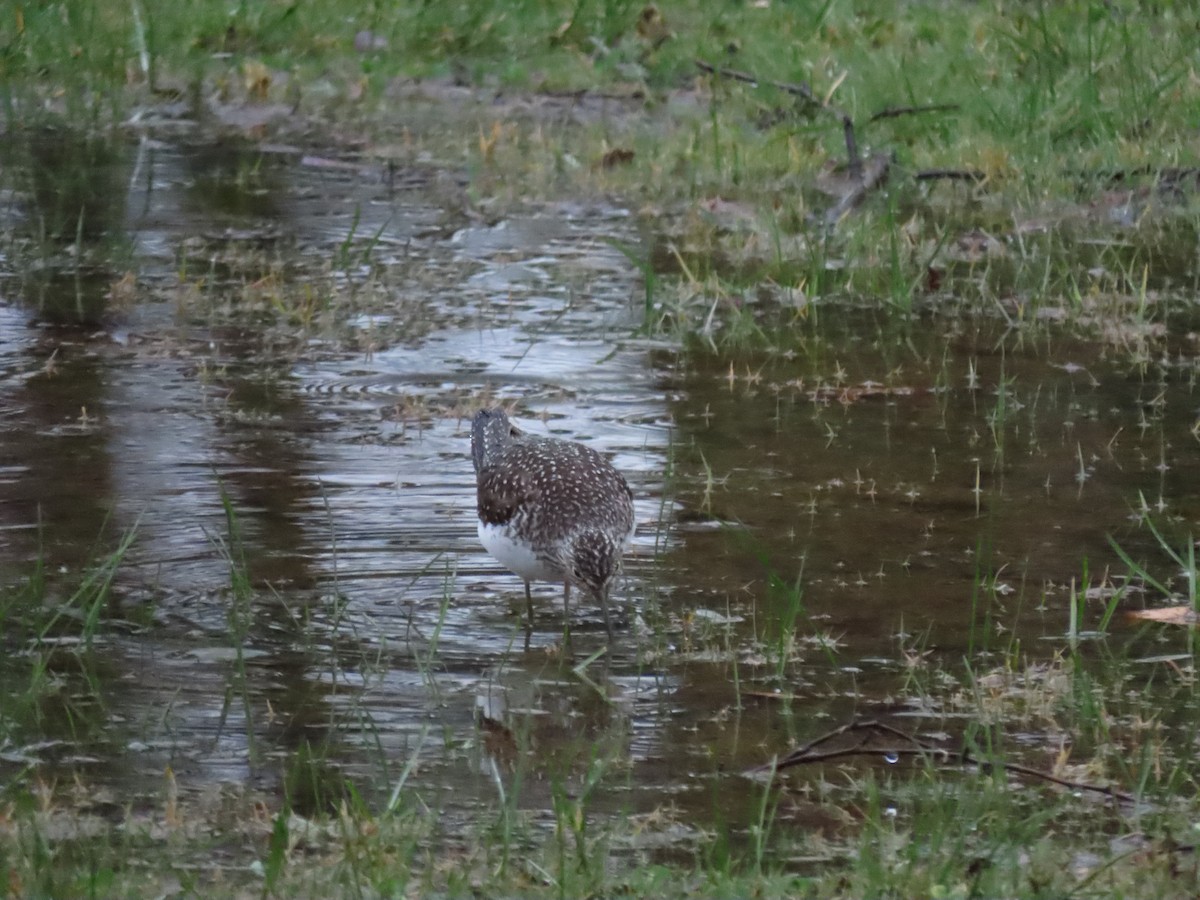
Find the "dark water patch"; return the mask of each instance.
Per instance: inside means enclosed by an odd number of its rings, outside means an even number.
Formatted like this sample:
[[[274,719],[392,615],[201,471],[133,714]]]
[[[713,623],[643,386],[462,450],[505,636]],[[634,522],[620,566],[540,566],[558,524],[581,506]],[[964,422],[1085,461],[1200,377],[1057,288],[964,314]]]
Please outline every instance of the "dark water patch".
[[[845,342],[835,324],[812,340],[823,349],[789,359],[703,360],[694,358],[676,414],[679,459],[692,474],[685,503],[739,526],[732,532],[696,532],[682,547],[708,562],[702,584],[711,590],[713,577],[757,597],[772,569],[787,583],[803,570],[804,607],[831,630],[866,641],[858,653],[884,653],[903,628],[946,650],[965,650],[974,639],[972,615],[998,616],[1008,630],[1063,633],[1065,589],[1087,559],[1093,573],[1124,570],[1108,543],[1110,534],[1138,554],[1153,553],[1156,541],[1138,523],[1143,498],[1184,515],[1193,504],[1194,365],[1181,372],[1172,362],[1148,369],[1095,359],[1092,349],[1061,337],[1048,346],[1005,351],[1004,334],[986,331],[959,335],[951,349],[940,334],[916,333]],[[758,603],[728,594],[736,609]],[[685,559],[681,572],[696,571]]]
[[[17,140],[7,142],[6,167],[27,174],[31,190],[22,197],[26,202],[22,211],[29,233],[59,244],[110,239],[121,231],[125,213],[123,202],[122,177],[129,158],[123,142],[66,128],[48,128],[17,135]]]

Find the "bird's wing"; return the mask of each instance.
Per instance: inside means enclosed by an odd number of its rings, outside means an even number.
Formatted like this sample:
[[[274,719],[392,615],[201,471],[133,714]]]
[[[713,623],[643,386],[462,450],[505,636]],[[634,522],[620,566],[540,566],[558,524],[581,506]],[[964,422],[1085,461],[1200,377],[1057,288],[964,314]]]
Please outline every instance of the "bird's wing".
[[[477,506],[480,519],[487,524],[501,525],[510,521],[519,510],[539,501],[541,492],[525,471],[502,470],[493,467],[481,469],[478,476]]]

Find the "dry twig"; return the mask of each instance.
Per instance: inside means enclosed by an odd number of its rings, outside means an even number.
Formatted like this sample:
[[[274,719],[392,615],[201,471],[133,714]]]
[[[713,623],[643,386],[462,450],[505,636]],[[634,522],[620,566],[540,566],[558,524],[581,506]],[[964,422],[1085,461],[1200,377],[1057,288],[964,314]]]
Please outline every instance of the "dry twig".
[[[849,170],[852,177],[860,181],[863,177],[863,164],[860,156],[852,118],[846,112],[819,98],[808,84],[802,82],[789,83],[760,79],[750,74],[696,60],[695,65],[704,72],[755,86],[765,84],[802,98],[808,102],[834,115],[842,123],[847,153]]]
[[[868,719],[855,721],[839,727],[788,753],[775,761],[752,770],[757,772],[768,771],[776,773],[795,766],[813,764],[853,756],[866,756],[917,757],[935,760],[944,764],[955,762],[964,766],[974,766],[985,772],[999,768],[1014,775],[1037,779],[1069,789],[1095,793],[1121,803],[1134,804],[1138,800],[1132,794],[1105,786],[1062,778],[1047,772],[1015,763],[989,761],[981,759],[964,748],[956,752],[930,744],[909,733],[881,721]],[[828,750],[818,749],[834,740],[851,734],[857,739],[850,745]],[[884,736],[896,739],[900,744],[886,747],[869,746],[873,737]]]

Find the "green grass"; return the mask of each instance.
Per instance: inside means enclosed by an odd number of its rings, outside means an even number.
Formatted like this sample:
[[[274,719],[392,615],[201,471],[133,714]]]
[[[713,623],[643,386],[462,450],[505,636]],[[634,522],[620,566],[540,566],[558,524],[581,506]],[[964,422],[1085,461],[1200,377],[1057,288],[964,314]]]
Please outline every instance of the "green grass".
[[[104,691],[97,651],[113,616],[111,589],[119,568],[134,541],[136,527],[120,537],[113,550],[73,580],[48,573],[41,559],[35,562],[30,572],[16,583],[0,587],[0,628],[3,634],[3,660],[0,664],[4,701],[0,708],[0,746],[19,748],[29,741],[59,738],[74,741],[95,737],[104,725]]]
[[[644,275],[645,328],[724,349],[763,346],[831,303],[882,306],[901,319],[938,313],[1002,316],[1015,327],[1036,331],[1039,322],[1065,319],[1089,336],[1138,335],[1184,312],[1198,276],[1190,264],[1200,209],[1186,187],[1154,193],[1154,171],[1193,163],[1191,110],[1200,106],[1200,83],[1191,75],[1200,17],[1196,5],[1085,2],[724,4],[662,3],[655,14],[624,0],[546,3],[232,4],[144,5],[14,4],[1,13],[0,90],[10,131],[57,121],[106,129],[181,97],[201,123],[215,110],[274,103],[297,110],[279,124],[314,134],[362,136],[393,164],[423,157],[470,173],[469,198],[495,215],[546,196],[613,196],[642,214],[646,246],[624,249]],[[835,201],[818,191],[821,173],[846,160],[842,128],[833,113],[776,86],[800,83],[853,118],[861,152],[885,151],[896,158],[888,184],[830,228],[822,215]],[[310,288],[307,292],[266,291],[278,316],[313,327],[333,302]],[[351,234],[332,256],[331,269],[372,259],[376,234]],[[758,85],[703,74],[696,60],[752,74]],[[921,170],[969,171],[982,181],[916,181]],[[397,99],[397,80],[429,79],[424,100]],[[447,90],[451,80],[475,90],[473,104]],[[873,118],[890,109],[931,106],[925,113]],[[383,46],[355,50],[355,37],[364,32]],[[602,164],[612,150],[629,151],[625,163]]]
[[[1189,76],[1200,19],[1194,5],[1083,2],[958,4],[926,3],[727,4],[661,3],[662,28],[639,27],[642,5],[626,2],[484,2],[456,4],[228,4],[202,0],[184,9],[172,5],[47,3],[9,5],[0,50],[0,71],[11,105],[38,93],[99,108],[145,102],[142,47],[157,75],[215,80],[247,75],[246,64],[266,66],[267,84],[250,77],[249,94],[285,92],[284,75],[299,80],[299,91],[325,77],[337,90],[365,77],[369,91],[358,96],[363,117],[385,129],[396,120],[385,113],[387,82],[398,77],[434,78],[448,74],[485,87],[604,91],[634,84],[651,110],[677,92],[710,81],[695,68],[696,59],[736,68],[771,82],[804,82],[857,120],[861,145],[894,147],[906,166],[975,167],[994,179],[1021,179],[1034,187],[1071,181],[1091,166],[1186,163],[1190,113],[1200,89]],[[662,175],[684,165],[694,189],[739,187],[751,192],[843,155],[841,128],[826,114],[773,87],[718,81],[704,113],[685,126],[691,138],[663,140],[662,128],[643,135],[646,163]],[[867,121],[885,108],[955,103],[955,110]],[[388,42],[386,49],[356,53],[353,39],[362,30]]]

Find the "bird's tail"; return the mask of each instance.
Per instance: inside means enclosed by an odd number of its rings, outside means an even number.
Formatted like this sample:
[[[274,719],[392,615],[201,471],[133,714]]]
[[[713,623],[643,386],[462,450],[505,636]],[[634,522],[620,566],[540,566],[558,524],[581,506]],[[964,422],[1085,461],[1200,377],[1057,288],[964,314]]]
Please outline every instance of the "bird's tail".
[[[574,539],[573,546],[572,573],[576,582],[600,594],[606,589],[608,583],[621,569],[621,547],[605,532],[598,530],[588,530],[579,533]]]

